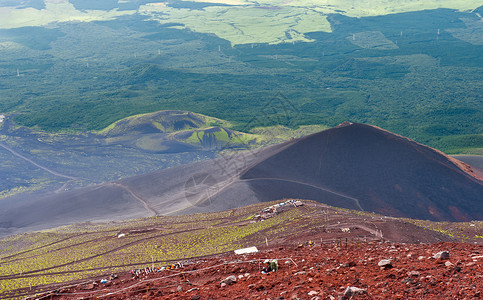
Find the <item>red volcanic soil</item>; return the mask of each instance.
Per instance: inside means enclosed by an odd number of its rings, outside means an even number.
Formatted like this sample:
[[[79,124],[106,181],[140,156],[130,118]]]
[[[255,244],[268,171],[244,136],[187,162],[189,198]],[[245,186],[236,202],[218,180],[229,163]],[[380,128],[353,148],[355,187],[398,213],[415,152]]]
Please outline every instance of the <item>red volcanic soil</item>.
[[[265,249],[255,254],[239,255],[230,254],[206,259],[185,262],[182,268],[133,276],[129,273],[119,274],[118,278],[110,280],[104,284],[92,281],[57,290],[37,297],[42,299],[233,299],[439,299],[481,299],[483,295],[483,245],[457,243],[411,244],[373,242],[354,244],[321,244],[316,242],[310,247],[307,242],[297,246],[288,246]],[[278,259],[279,271],[263,274],[259,271],[265,259]],[[365,292],[351,296],[343,296],[348,286],[365,290]],[[383,270],[378,264],[382,259],[392,259],[392,267]],[[435,253],[448,250],[449,258],[444,260],[432,258]],[[237,278],[236,282],[222,286],[222,281],[233,274]]]

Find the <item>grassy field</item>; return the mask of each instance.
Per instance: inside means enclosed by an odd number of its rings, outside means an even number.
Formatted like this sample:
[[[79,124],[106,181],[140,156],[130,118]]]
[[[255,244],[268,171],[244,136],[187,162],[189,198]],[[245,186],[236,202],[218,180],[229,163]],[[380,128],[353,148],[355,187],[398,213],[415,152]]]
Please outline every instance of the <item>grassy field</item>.
[[[56,0],[45,0],[45,9],[37,9],[29,7],[19,9],[15,7],[0,7],[0,14],[3,16],[0,20],[0,28],[4,29],[31,26],[45,26],[51,23],[58,22],[87,22],[103,20],[111,20],[117,17],[130,14],[133,14],[137,11],[122,11],[112,10],[108,11],[100,10],[78,11],[68,0],[54,1]]]
[[[395,4],[394,0],[367,0],[354,2],[349,0],[322,0],[300,1],[225,1],[208,1],[214,5],[195,10],[172,7],[168,7],[162,3],[148,4],[140,8],[140,13],[149,16],[151,20],[155,20],[163,24],[178,23],[189,29],[197,32],[214,34],[221,38],[230,41],[231,45],[257,43],[268,43],[273,44],[291,42],[308,42],[314,41],[305,35],[310,32],[332,32],[331,26],[326,17],[331,14],[340,14],[351,17],[360,18],[444,8],[466,11],[476,9],[481,3],[475,0],[443,1],[434,0],[422,1],[413,0]],[[201,0],[193,2],[207,2]]]
[[[163,24],[170,23],[180,23],[191,30],[203,33],[212,33],[221,38],[230,41],[231,45],[255,43],[264,43],[275,44],[285,42],[309,42],[313,40],[303,35],[308,32],[321,31],[330,32],[330,25],[325,15],[312,10],[308,10],[304,7],[287,7],[274,9],[249,6],[237,6],[233,7],[219,6],[212,6],[201,10],[179,9],[173,8],[159,7],[157,10],[153,9],[141,12],[149,16],[151,20],[155,20]]]

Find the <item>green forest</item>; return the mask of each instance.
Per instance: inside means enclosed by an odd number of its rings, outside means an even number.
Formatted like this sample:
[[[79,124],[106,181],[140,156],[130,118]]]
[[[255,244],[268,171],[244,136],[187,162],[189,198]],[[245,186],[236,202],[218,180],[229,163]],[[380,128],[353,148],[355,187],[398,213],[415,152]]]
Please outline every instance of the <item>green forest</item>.
[[[176,28],[175,24],[160,24],[138,15],[125,16],[109,21],[60,23],[56,28],[28,27],[0,30],[0,113],[12,116],[17,124],[53,132],[101,130],[117,120],[136,114],[171,109],[191,111],[227,120],[235,124],[234,129],[248,132],[255,127],[281,125],[292,127],[314,124],[333,126],[345,121],[372,124],[450,153],[467,153],[483,147],[483,42],[473,42],[478,31],[468,29],[478,20],[477,14],[446,9],[425,11],[373,17],[353,18],[336,14],[328,16],[333,32],[315,32],[307,35],[314,41],[273,44],[248,44],[231,46],[229,42],[212,35]],[[283,106],[266,107],[280,97],[292,109],[289,115]],[[263,112],[267,108],[280,117],[263,118]]]

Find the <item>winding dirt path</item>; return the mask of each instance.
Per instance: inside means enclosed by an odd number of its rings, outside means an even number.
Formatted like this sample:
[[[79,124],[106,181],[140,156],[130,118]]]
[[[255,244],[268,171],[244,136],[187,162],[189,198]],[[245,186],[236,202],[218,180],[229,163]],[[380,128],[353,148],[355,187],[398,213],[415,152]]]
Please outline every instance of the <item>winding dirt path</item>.
[[[262,180],[276,181],[289,182],[307,186],[333,194],[353,201],[358,208],[362,211],[366,211],[362,207],[360,203],[359,199],[340,193],[323,187],[317,186],[307,183],[294,180],[285,179],[281,178],[254,178],[252,179],[241,179],[240,182],[246,181],[245,182],[251,181]],[[218,183],[219,190],[216,192],[219,193],[227,188],[231,185],[240,181],[233,180],[229,180],[226,182]],[[205,197],[198,200],[199,203],[203,203],[205,201],[209,199],[209,197]]]
[[[128,192],[131,196],[140,202],[145,208],[147,210],[152,213],[152,216],[159,216],[160,214],[145,200],[136,194],[131,188],[120,183],[114,182],[109,182],[111,183],[106,183],[102,185],[109,186],[116,186],[121,188]]]
[[[48,172],[49,173],[58,177],[66,178],[72,180],[78,180],[79,178],[63,174],[60,173],[48,168],[43,166],[28,158],[22,155],[9,147],[2,143],[0,143],[0,147],[1,147],[13,154],[13,155],[18,157],[39,168]]]
[[[359,200],[355,198],[326,188],[314,185],[307,183],[294,180],[290,180],[281,178],[258,178],[254,179],[244,179],[243,181],[264,180],[281,181],[295,183],[312,187],[338,196],[352,200],[362,212],[364,210],[361,205]]]

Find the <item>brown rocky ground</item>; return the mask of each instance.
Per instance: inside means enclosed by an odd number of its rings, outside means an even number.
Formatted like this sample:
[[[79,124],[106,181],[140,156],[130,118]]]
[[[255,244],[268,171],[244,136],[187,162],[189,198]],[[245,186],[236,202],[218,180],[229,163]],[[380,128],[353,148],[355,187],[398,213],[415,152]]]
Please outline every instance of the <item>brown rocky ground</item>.
[[[334,242],[330,244],[315,242],[310,246],[308,242],[299,245],[279,246],[263,249],[259,253],[243,255],[228,254],[200,260],[186,261],[182,268],[157,272],[143,272],[138,276],[133,276],[129,273],[118,274],[118,278],[113,279],[104,284],[100,283],[100,279],[66,287],[35,297],[40,299],[233,299],[483,299],[483,245],[462,243],[445,242],[430,244],[410,244],[371,241],[356,243]],[[280,266],[278,272],[263,274],[259,271],[264,265],[264,259],[277,259]],[[450,258],[444,260],[432,258],[436,253],[447,250]],[[383,269],[377,264],[384,259],[392,259],[392,267]],[[358,294],[351,295],[346,291],[347,287],[355,287],[365,290]],[[236,282],[224,284],[221,282],[232,275],[236,276]]]

